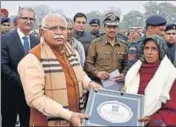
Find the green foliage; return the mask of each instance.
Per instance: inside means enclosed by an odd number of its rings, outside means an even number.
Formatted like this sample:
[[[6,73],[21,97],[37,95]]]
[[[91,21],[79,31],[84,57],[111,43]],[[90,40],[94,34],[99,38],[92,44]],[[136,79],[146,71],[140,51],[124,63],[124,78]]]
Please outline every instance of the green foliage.
[[[173,5],[173,4],[165,2],[163,2],[159,4],[158,4],[155,2],[149,2],[145,4],[144,3],[145,12],[144,14],[145,18],[149,17],[149,16],[158,14],[159,15],[163,16],[167,19],[167,23],[175,23],[176,21],[176,6]]]
[[[54,10],[48,7],[48,5],[38,5],[40,6],[36,6],[33,8],[36,14],[36,21],[34,25],[34,29],[38,29],[38,28],[41,23],[42,19],[46,14],[51,13],[58,13],[64,15],[61,9],[58,9]]]
[[[101,30],[103,30],[103,22],[105,14],[110,13],[108,12],[113,12],[119,15],[121,19],[120,28],[122,31],[127,30],[132,26],[135,27],[140,26],[138,27],[145,26],[145,21],[147,17],[158,14],[164,16],[167,20],[168,23],[175,23],[176,21],[176,6],[170,3],[164,2],[157,4],[157,2],[148,2],[143,5],[145,10],[145,13],[143,14],[138,11],[135,10],[131,11],[122,17],[121,16],[122,12],[121,12],[120,8],[114,7],[110,7],[106,10],[104,12],[100,12],[95,10],[93,10],[86,14],[88,19],[88,24],[91,19],[96,18],[100,19],[101,23]],[[37,29],[40,24],[42,19],[46,14],[51,12],[63,14],[64,15],[63,11],[60,9],[54,10],[48,7],[48,5],[40,5],[33,8],[36,13],[36,21],[34,25],[34,29]],[[88,31],[89,29],[89,24],[87,29]]]
[[[152,15],[156,15],[157,13],[157,9],[158,7],[156,2],[148,2],[144,4],[145,11],[144,16],[146,18]]]
[[[140,25],[140,27],[144,26],[144,18],[143,14],[138,11],[135,11],[135,10],[128,13],[126,15],[125,14],[121,23],[121,26],[123,23],[123,29],[128,29],[130,27],[139,27]],[[122,29],[122,26],[121,27]]]

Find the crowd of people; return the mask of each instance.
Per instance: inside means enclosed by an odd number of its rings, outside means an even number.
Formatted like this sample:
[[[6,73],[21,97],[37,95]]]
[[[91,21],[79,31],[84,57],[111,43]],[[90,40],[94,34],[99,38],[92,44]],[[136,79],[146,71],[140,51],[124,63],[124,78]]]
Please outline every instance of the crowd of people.
[[[88,115],[84,113],[90,89],[97,91],[103,88],[102,80],[108,80],[110,77],[110,73],[118,69],[119,73],[114,79],[117,82],[123,84],[116,87],[115,91],[121,91],[133,94],[139,94],[144,95],[144,115],[137,121],[144,122],[146,126],[176,126],[176,48],[176,24],[168,24],[164,16],[157,15],[153,15],[147,18],[145,28],[140,26],[138,27],[131,26],[126,34],[120,33],[119,27],[120,23],[120,18],[117,14],[110,12],[105,15],[103,22],[103,30],[100,30],[101,24],[99,19],[91,19],[89,23],[90,27],[90,32],[86,32],[87,22],[87,15],[81,12],[76,13],[73,20],[60,14],[51,13],[44,16],[37,31],[32,31],[36,18],[35,12],[32,8],[20,7],[18,11],[17,15],[12,24],[11,24],[7,9],[1,9],[1,85],[2,91],[1,104],[2,126],[15,126],[18,114],[20,126],[81,126],[82,119],[89,119]]]

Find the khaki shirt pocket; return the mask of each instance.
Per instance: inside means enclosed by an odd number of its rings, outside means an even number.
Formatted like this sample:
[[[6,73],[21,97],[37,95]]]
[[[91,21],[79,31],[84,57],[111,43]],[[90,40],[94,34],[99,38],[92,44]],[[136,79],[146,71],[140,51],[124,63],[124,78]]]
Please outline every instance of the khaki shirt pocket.
[[[111,55],[108,51],[107,53],[98,53],[98,63],[101,65],[109,65],[111,62]]]
[[[117,57],[117,60],[121,61],[125,59],[125,52],[117,52],[116,59]]]

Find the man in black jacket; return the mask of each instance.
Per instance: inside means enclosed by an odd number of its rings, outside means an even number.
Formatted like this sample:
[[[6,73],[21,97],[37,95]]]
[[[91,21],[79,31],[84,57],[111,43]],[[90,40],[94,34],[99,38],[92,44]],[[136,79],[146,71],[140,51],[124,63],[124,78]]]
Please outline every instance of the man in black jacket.
[[[167,40],[168,52],[168,56],[171,61],[174,65],[176,68],[176,24],[168,24],[166,27],[165,31],[165,35],[164,35],[166,42]]]
[[[90,42],[92,41],[94,37],[92,37],[89,33],[85,31],[86,29],[87,18],[85,14],[80,12],[78,13],[74,16],[74,26],[73,37],[74,37],[82,43],[85,51],[85,55],[87,56],[88,47]]]

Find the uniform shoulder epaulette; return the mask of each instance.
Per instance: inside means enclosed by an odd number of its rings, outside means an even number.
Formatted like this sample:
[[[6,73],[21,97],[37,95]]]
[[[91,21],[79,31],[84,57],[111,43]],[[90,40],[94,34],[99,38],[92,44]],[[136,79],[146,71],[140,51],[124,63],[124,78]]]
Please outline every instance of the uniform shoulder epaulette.
[[[101,33],[96,37],[99,37],[105,35],[104,31],[103,33]]]
[[[125,40],[121,39],[118,38],[118,41],[127,45],[128,44]]]
[[[104,33],[95,38],[90,42],[94,43],[99,42],[105,34]]]

